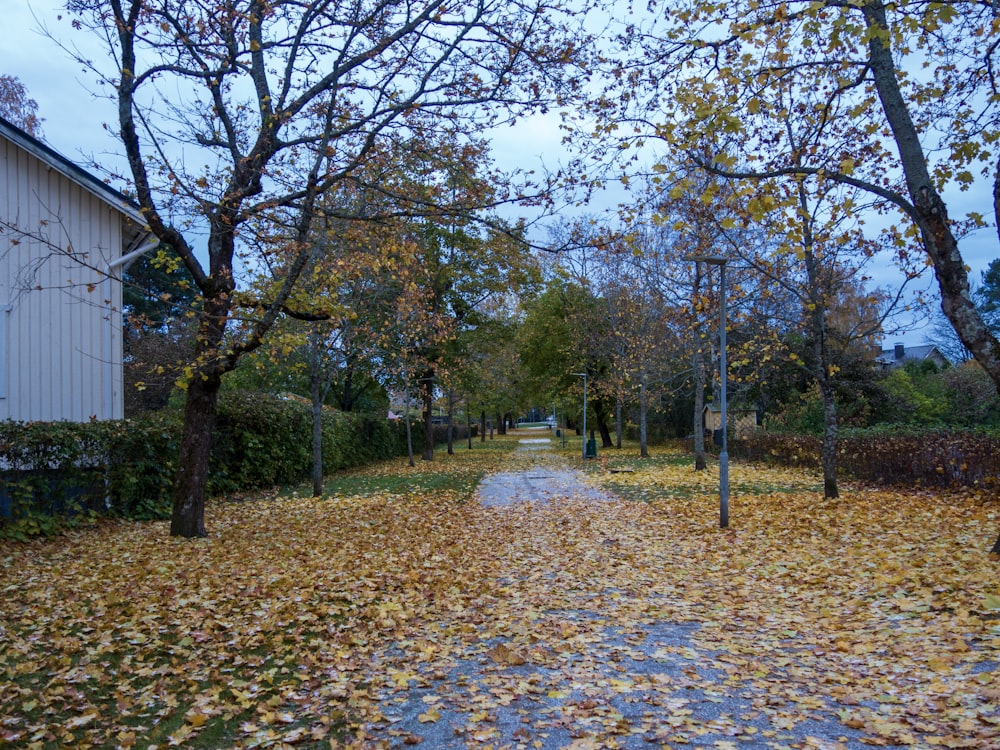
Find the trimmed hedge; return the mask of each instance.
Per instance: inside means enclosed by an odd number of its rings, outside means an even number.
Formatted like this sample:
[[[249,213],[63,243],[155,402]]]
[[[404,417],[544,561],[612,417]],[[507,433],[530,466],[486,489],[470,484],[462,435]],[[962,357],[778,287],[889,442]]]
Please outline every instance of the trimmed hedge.
[[[0,535],[21,538],[41,534],[53,533],[81,518],[91,518],[100,508],[99,498],[104,484],[102,468],[106,462],[101,437],[92,425],[72,423],[61,424],[23,423],[7,422],[0,431],[0,468],[3,474],[0,487]]]
[[[1000,434],[979,431],[917,430],[910,428],[880,428],[871,430],[848,430],[841,433],[838,446],[838,468],[853,479],[883,485],[918,485],[936,487],[966,487],[995,485],[1000,479]],[[818,468],[821,464],[821,438],[815,436],[760,432],[750,438],[733,442],[731,446],[734,453],[750,461],[776,462],[784,465]]]
[[[85,423],[32,423],[0,422],[0,537],[21,538],[54,532],[99,513],[139,520],[170,517],[171,494],[182,427],[181,413],[171,409],[128,420]],[[311,468],[311,412],[308,405],[267,394],[236,392],[220,396],[210,464],[209,495],[217,495],[308,480]],[[327,411],[323,413],[324,475],[406,453],[404,427],[379,415]]]

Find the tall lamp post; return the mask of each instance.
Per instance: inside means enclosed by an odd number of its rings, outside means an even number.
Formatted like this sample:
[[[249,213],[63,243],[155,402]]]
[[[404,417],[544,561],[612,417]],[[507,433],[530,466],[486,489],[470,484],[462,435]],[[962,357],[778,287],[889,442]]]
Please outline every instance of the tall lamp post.
[[[729,487],[727,437],[727,370],[726,321],[727,317],[726,282],[726,264],[728,259],[724,256],[706,255],[685,256],[685,260],[715,265],[720,268],[720,337],[721,423],[722,441],[719,459],[720,473],[720,528],[727,528],[729,523]]]
[[[587,373],[572,373],[575,375],[583,378],[584,387],[583,390],[583,435],[582,458],[585,461],[587,457],[587,377]]]

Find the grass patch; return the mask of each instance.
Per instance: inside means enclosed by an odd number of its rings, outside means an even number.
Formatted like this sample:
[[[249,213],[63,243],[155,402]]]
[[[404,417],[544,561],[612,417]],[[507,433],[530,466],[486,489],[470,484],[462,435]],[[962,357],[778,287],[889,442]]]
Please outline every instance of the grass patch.
[[[598,457],[584,462],[576,455],[576,462],[592,480],[623,498],[633,500],[654,501],[667,498],[689,500],[703,497],[719,491],[719,472],[717,455],[708,454],[706,470],[695,471],[693,452],[682,446],[674,445],[650,447],[648,458],[639,458],[638,443],[623,443],[623,449],[600,449]],[[778,493],[822,492],[822,476],[817,471],[748,464],[731,460],[729,467],[730,491],[732,496],[768,495]]]
[[[415,466],[409,466],[407,456],[340,473],[325,480],[324,497],[369,497],[381,495],[401,495],[424,494],[436,492],[453,493],[463,499],[471,497],[482,478],[496,469],[500,462],[518,446],[518,436],[499,436],[485,442],[473,441],[473,448],[469,450],[466,442],[456,443],[454,455],[450,455],[443,449],[436,450],[434,460],[427,463],[415,454]],[[311,485],[300,485],[286,489],[283,495],[290,497],[304,497],[312,495]]]

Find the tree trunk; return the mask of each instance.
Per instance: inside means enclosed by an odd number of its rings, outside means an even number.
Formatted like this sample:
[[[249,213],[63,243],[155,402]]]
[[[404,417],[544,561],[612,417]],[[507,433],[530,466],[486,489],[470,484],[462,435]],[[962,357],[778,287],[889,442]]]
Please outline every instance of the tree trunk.
[[[705,445],[704,396],[703,386],[701,387],[696,386],[693,421],[693,430],[695,461],[695,471],[701,471],[707,469],[707,455]]]
[[[644,374],[640,384],[640,426],[639,430],[640,452],[640,458],[649,458],[647,442],[647,418],[648,410],[646,382]]]
[[[341,402],[341,410],[345,412],[351,412],[356,397],[353,391],[354,357],[352,355],[345,358],[343,388]]]
[[[421,391],[423,406],[423,432],[422,461],[433,461],[434,457],[433,403],[434,399],[433,369],[425,372],[421,385]]]
[[[623,417],[622,418],[623,406],[621,397],[616,398],[616,414],[615,418],[616,422],[616,432],[615,443],[617,449],[621,449],[622,445]]]
[[[447,435],[447,455],[454,455],[453,434],[453,420],[454,398],[453,394],[449,389],[448,396]]]
[[[486,442],[487,418],[485,410],[481,410],[480,421],[480,442]],[[492,440],[492,428],[490,431],[490,437]]]
[[[707,459],[705,446],[704,402],[705,380],[705,368],[701,342],[696,330],[692,361],[694,388],[694,401],[693,430],[695,461],[695,471],[704,471],[707,467]],[[693,296],[696,301],[700,293],[701,263],[696,261],[695,268],[695,276],[693,290]]]
[[[203,378],[196,375],[188,384],[185,407],[183,432],[178,457],[178,471],[173,491],[173,506],[170,529],[170,535],[188,538],[207,536],[204,520],[205,497],[213,430],[216,419],[217,401],[221,383],[221,375],[215,374]]]
[[[311,475],[313,487],[313,497],[320,497],[323,493],[323,462],[322,439],[322,407],[325,393],[323,386],[324,375],[323,371],[321,349],[321,334],[317,324],[312,329],[309,336],[311,416],[312,420],[312,460]]]
[[[406,397],[405,420],[409,467],[415,467],[410,411],[411,409],[411,400],[409,390],[406,390]]]
[[[313,497],[321,497],[324,488],[322,434],[322,386],[320,373],[314,368],[310,378],[312,426],[312,473]]]
[[[830,351],[827,345],[826,329],[827,315],[826,299],[830,291],[824,283],[814,251],[814,235],[808,196],[804,186],[799,184],[799,202],[802,219],[802,250],[809,288],[809,328],[813,340],[812,371],[820,391],[824,420],[822,447],[822,464],[824,484],[824,497],[830,499],[839,497],[837,482],[837,464],[838,430],[835,394],[831,377]]]
[[[607,406],[603,398],[592,400],[598,428],[601,436],[602,444],[602,448],[611,448],[613,445],[611,434],[607,419],[608,417],[608,411]]]
[[[837,466],[838,428],[834,390],[828,378],[820,378],[819,385],[823,407],[824,421],[824,429],[822,445],[822,463],[824,486],[824,497],[830,499],[838,498]]]

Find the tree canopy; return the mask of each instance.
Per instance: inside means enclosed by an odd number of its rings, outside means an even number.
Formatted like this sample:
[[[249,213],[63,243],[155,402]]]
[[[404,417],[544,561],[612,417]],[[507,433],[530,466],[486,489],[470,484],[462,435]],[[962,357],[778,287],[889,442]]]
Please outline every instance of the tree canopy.
[[[187,403],[171,534],[204,536],[204,489],[215,405],[221,379],[244,354],[257,348],[286,306],[304,272],[314,259],[309,237],[321,208],[320,197],[339,183],[362,181],[364,167],[375,154],[390,153],[412,140],[434,141],[442,132],[467,132],[541,108],[561,85],[563,68],[580,40],[563,32],[560,12],[541,2],[491,2],[452,6],[438,0],[409,3],[375,0],[347,5],[331,1],[197,0],[163,3],[144,0],[70,0],[76,23],[107,41],[111,61],[86,61],[105,81],[117,102],[118,127],[132,175],[136,199],[153,232],[178,255],[191,273],[200,297],[196,360],[187,386]],[[266,287],[269,296],[260,300],[241,287],[240,267],[272,268],[277,282]],[[393,213],[420,214],[427,206],[395,195]],[[391,196],[391,186],[374,184],[373,188]]]
[[[795,190],[777,194],[754,189],[761,180],[819,184],[835,183],[863,190],[875,201],[868,216],[883,216],[884,236],[902,257],[922,249],[934,270],[944,311],[963,342],[994,379],[1000,383],[1000,347],[970,300],[968,275],[959,248],[960,239],[1000,211],[995,144],[1000,137],[996,77],[998,19],[991,4],[971,1],[891,3],[874,0],[854,3],[835,0],[781,2],[684,0],[663,13],[638,13],[619,36],[620,55],[596,111],[600,132],[612,136],[618,149],[651,140],[664,142],[699,167],[732,182],[754,221],[771,221],[784,200],[795,201]],[[990,196],[961,217],[951,215],[955,206],[975,203],[975,195]],[[658,178],[666,188],[671,184],[666,161]],[[970,190],[986,182],[994,190]]]
[[[27,89],[17,77],[5,74],[0,76],[0,116],[20,128],[33,137],[40,138],[42,134],[41,125],[42,119],[38,117],[38,106],[36,101],[29,96]]]

